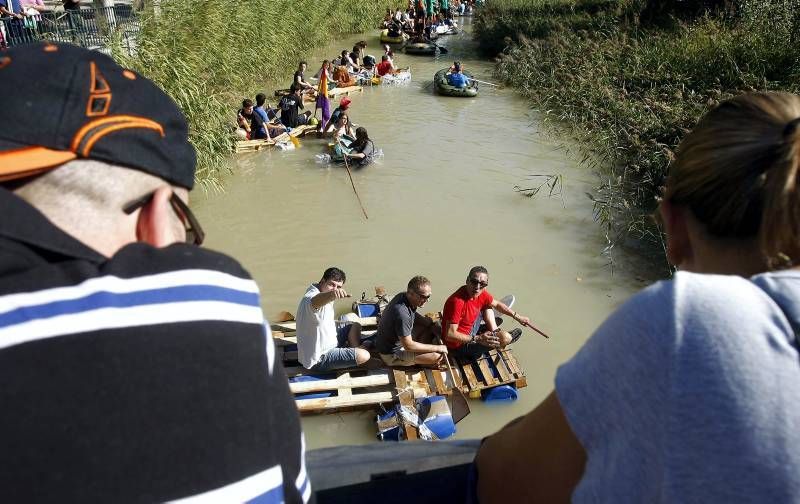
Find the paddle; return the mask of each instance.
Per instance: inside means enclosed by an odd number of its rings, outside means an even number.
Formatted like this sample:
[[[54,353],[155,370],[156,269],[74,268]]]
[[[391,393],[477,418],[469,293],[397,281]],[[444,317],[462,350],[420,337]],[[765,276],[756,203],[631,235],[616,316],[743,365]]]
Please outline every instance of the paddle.
[[[448,355],[444,355],[444,359],[453,381],[454,388],[458,392],[450,395],[451,404],[450,405],[451,413],[454,423],[457,423],[470,414],[470,410],[468,400],[463,391],[460,377],[458,378],[458,382],[456,382],[456,376],[450,363]],[[440,344],[443,344],[441,338],[439,338]]]
[[[365,217],[368,221],[368,216],[366,211],[360,199],[360,197],[356,189],[349,166],[347,159],[347,152],[343,153],[343,157],[346,169],[351,182],[351,184],[360,206]]]
[[[289,133],[289,136],[290,140],[295,147],[296,148],[300,148],[301,146],[299,139],[295,136],[291,135],[291,133]]]

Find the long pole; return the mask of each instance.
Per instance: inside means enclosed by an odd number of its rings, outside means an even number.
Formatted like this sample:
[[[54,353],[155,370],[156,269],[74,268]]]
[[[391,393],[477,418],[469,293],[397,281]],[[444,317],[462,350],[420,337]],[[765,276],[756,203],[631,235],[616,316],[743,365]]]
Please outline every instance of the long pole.
[[[527,324],[522,324],[532,329],[544,337],[549,339],[549,336],[531,324],[529,323],[525,323]]]
[[[452,378],[454,387],[457,391],[460,400],[458,405],[460,410],[456,413],[456,399],[453,400],[453,407],[451,413],[453,416],[454,423],[457,423],[469,414],[470,410],[467,398],[463,391],[461,379],[454,372],[449,361],[449,355],[446,353],[443,357]],[[441,338],[439,338],[439,343],[444,344]]]
[[[496,87],[500,87],[500,85],[493,83],[476,79],[473,78],[469,78],[472,80],[479,83],[488,85]]]
[[[358,193],[354,184],[354,183],[347,159],[347,152],[343,153],[343,157],[345,164],[346,169],[351,182],[352,187],[356,196],[363,213],[366,219],[368,220],[368,216]]]

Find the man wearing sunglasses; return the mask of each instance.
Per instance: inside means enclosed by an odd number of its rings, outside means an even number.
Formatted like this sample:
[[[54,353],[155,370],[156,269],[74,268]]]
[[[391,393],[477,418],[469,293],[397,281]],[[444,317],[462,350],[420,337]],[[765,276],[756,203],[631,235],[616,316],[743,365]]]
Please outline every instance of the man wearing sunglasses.
[[[475,266],[470,270],[466,280],[466,284],[462,286],[447,299],[443,310],[442,329],[442,337],[451,353],[457,357],[473,359],[492,349],[501,348],[516,341],[521,336],[521,329],[517,328],[510,332],[498,330],[494,314],[495,310],[510,316],[521,325],[529,324],[529,319],[521,315],[493,297],[486,289],[488,285],[488,272],[484,266]],[[479,332],[482,322],[484,322],[485,331]]]
[[[435,345],[422,343],[419,334],[425,331],[429,331],[433,326],[433,321],[426,317],[418,314],[416,310],[424,305],[429,299],[431,295],[430,281],[425,276],[415,276],[408,283],[406,292],[397,294],[382,312],[376,336],[376,347],[384,363],[390,366],[410,366],[414,365],[435,366],[439,364],[447,353],[447,347],[443,345]]]
[[[35,43],[0,52],[0,96],[15,96],[0,107],[0,318],[0,431],[4,432],[0,460],[0,502],[66,501],[71,502],[157,502],[196,498],[212,502],[308,501],[311,491],[305,470],[302,438],[297,411],[261,311],[258,287],[236,260],[198,247],[205,235],[186,203],[194,182],[196,160],[184,116],[173,101],[148,79],[121,67],[104,54],[65,44]]]

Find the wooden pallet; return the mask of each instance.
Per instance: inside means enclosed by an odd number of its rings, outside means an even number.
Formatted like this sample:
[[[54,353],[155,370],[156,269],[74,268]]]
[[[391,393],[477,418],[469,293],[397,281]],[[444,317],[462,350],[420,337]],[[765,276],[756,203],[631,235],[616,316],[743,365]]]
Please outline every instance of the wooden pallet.
[[[363,86],[358,86],[338,87],[329,90],[328,93],[329,98],[333,98],[338,96],[347,95],[354,92],[363,92]]]
[[[273,148],[276,144],[288,141],[290,137],[302,137],[318,128],[316,126],[308,125],[302,125],[295,128],[289,133],[284,133],[272,139],[244,140],[235,141],[235,153],[254,152],[266,149]]]
[[[458,360],[453,364],[454,372],[460,375],[463,392],[474,398],[480,397],[481,391],[501,385],[513,385],[519,389],[528,385],[523,370],[509,348],[491,351],[474,360]]]
[[[409,376],[403,371],[398,372],[405,378],[399,381],[395,378],[397,371],[386,369],[367,369],[355,368],[332,373],[337,376],[327,379],[290,383],[290,388],[295,397],[295,401],[299,412],[304,415],[329,413],[360,410],[372,410],[384,404],[392,403],[398,400],[399,394],[411,401],[431,394],[423,375],[418,374]],[[332,392],[331,397],[315,398],[303,398],[302,394],[308,394],[317,392]],[[301,368],[293,368],[290,373],[294,376],[302,375],[307,376],[315,374]]]

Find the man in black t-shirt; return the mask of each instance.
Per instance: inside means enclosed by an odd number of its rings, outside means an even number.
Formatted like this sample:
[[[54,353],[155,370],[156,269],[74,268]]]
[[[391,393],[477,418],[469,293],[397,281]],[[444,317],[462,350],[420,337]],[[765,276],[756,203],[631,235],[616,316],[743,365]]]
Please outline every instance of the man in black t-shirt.
[[[270,138],[266,129],[265,124],[261,116],[255,112],[252,100],[248,99],[244,99],[242,103],[242,107],[237,114],[237,121],[240,127],[244,129],[249,134],[248,139],[253,140]]]
[[[433,329],[433,322],[428,318],[417,314],[416,310],[424,305],[431,296],[431,289],[430,282],[425,276],[415,276],[408,283],[406,292],[397,294],[382,312],[376,336],[376,347],[384,363],[390,366],[410,366],[414,365],[435,366],[439,364],[447,353],[447,347],[443,345],[436,345],[421,343],[419,334]]]
[[[292,84],[296,84],[300,86],[302,93],[310,93],[314,94],[315,92],[314,86],[309,83],[305,80],[304,73],[307,68],[307,64],[306,61],[300,61],[298,65],[298,70],[294,73],[293,78]]]
[[[292,128],[308,123],[311,112],[307,111],[302,114],[298,114],[298,109],[304,109],[300,85],[293,83],[290,89],[290,93],[282,97],[279,102],[280,116],[281,123],[286,126]]]

